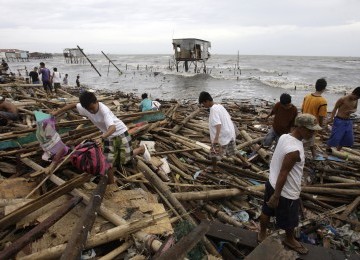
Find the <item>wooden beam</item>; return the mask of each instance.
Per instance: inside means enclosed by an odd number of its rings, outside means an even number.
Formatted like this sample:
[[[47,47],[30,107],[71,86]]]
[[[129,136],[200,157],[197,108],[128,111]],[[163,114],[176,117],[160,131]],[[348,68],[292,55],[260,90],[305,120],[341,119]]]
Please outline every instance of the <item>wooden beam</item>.
[[[73,197],[72,199],[47,218],[23,236],[11,244],[2,251],[0,253],[0,259],[10,259],[28,244],[40,237],[54,224],[59,220],[78,204],[82,201],[82,197]]]
[[[189,233],[185,236],[180,239],[178,243],[177,243],[172,247],[170,249],[166,251],[158,258],[156,260],[180,259],[182,259],[187,256],[186,255],[192,248],[196,246],[196,245],[204,236],[208,231],[210,227],[206,224],[203,222],[195,228]]]
[[[74,260],[79,259],[84,248],[87,240],[87,238],[95,221],[96,216],[102,202],[106,189],[108,178],[107,173],[101,177],[96,189],[94,191],[91,199],[85,210],[73,231],[65,250],[60,259],[63,260]]]

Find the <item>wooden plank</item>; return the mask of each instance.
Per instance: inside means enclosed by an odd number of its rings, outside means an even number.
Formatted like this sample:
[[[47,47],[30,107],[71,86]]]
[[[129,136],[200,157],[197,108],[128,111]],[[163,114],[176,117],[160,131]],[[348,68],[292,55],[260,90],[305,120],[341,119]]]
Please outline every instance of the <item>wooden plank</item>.
[[[268,237],[247,256],[246,255],[245,260],[253,260],[264,259],[268,260],[287,259],[297,259],[297,253],[294,251],[285,249],[280,240],[280,239],[272,237]]]
[[[104,196],[108,180],[107,173],[101,177],[96,189],[93,192],[92,197],[75,228],[74,229],[65,249],[60,259],[63,260],[75,260],[81,258],[81,254],[82,250],[84,250],[88,235],[90,232],[93,225]]]
[[[201,223],[188,234],[180,239],[181,240],[172,247],[161,255],[158,259],[159,260],[176,259],[181,259],[186,256],[186,255],[204,236],[209,229],[209,226],[205,223]]]
[[[225,240],[238,244],[255,248],[258,245],[257,240],[257,233],[244,229],[223,224],[219,222],[215,221],[212,222],[208,221],[203,221],[206,223],[211,227],[207,233],[208,237],[209,236],[222,239]]]
[[[252,231],[243,229],[238,227],[234,227],[217,222],[203,221],[209,224],[210,228],[207,234],[209,236],[229,241],[240,245],[252,247],[254,248],[258,246],[257,239],[257,233]],[[309,260],[316,259],[330,259],[334,260],[353,259],[360,259],[357,255],[353,254],[347,258],[344,252],[342,251],[331,249],[313,245],[302,243],[305,247],[309,249],[309,253],[306,255],[301,255],[299,259]],[[269,246],[270,250],[266,252],[270,255],[274,254],[274,248],[270,247]],[[248,258],[251,259],[271,259],[269,258]]]

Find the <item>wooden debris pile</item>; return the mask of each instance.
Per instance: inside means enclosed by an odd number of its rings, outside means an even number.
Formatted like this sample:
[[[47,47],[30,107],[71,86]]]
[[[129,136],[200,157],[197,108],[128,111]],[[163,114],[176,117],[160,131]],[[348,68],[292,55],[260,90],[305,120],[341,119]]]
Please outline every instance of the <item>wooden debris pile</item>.
[[[106,185],[108,177],[92,176],[76,171],[66,159],[53,174],[46,174],[47,162],[41,161],[42,151],[34,135],[35,127],[33,111],[38,110],[49,112],[66,104],[78,101],[76,89],[61,90],[59,96],[49,99],[39,86],[29,85],[6,85],[0,89],[1,95],[13,100],[22,115],[22,120],[1,127],[0,140],[0,204],[1,208],[0,229],[0,259],[15,257],[21,259],[78,258],[85,254],[103,259],[143,259],[151,257],[163,259],[173,256],[183,256],[201,240],[200,250],[209,257],[242,258],[253,250],[244,237],[231,238],[231,231],[224,235],[211,230],[205,221],[216,221],[224,223],[232,230],[246,229],[251,234],[259,230],[258,218],[261,212],[264,184],[268,177],[269,162],[274,148],[267,149],[261,148],[261,143],[271,123],[262,120],[273,105],[263,100],[224,100],[223,104],[229,112],[239,131],[236,142],[239,156],[214,161],[209,158],[210,143],[207,119],[208,111],[199,107],[196,101],[161,101],[161,111],[166,117],[160,121],[139,123],[144,116],[155,112],[139,112],[138,107],[140,100],[132,94],[97,92],[97,98],[109,107],[128,127],[135,145],[146,144],[152,158],[148,161],[139,156],[134,161],[115,172],[116,184]],[[333,156],[322,161],[306,160],[302,195],[302,219],[299,229],[299,236],[303,241],[359,255],[359,235],[360,171],[360,150],[345,148],[341,152],[333,151]],[[100,132],[91,123],[74,112],[69,112],[57,119],[57,127],[63,141],[70,146],[100,136]],[[187,223],[195,229],[183,239],[175,239],[178,223]],[[320,133],[317,139],[318,151],[324,149],[329,133],[325,132]],[[360,125],[355,121],[355,147],[360,148]],[[273,227],[272,235],[282,235]]]

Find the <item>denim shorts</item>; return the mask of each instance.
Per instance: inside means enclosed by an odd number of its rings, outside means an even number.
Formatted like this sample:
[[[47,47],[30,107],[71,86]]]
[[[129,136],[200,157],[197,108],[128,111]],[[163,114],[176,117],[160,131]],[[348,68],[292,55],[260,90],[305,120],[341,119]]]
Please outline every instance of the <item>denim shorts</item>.
[[[354,142],[353,129],[353,124],[352,120],[348,119],[343,119],[335,116],[334,120],[331,135],[328,141],[327,142],[328,146],[332,147],[336,147],[341,146],[350,147],[352,146]]]

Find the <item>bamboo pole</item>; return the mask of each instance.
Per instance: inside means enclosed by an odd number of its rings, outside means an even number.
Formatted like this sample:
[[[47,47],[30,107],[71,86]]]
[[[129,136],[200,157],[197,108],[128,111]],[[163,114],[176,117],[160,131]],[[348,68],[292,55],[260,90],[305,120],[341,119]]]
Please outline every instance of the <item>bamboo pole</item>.
[[[332,153],[333,155],[342,159],[352,161],[356,163],[360,163],[360,156],[355,155],[344,152],[337,151],[336,149],[332,148]]]
[[[201,110],[201,108],[198,108],[194,111],[184,119],[181,123],[177,125],[171,130],[173,134],[174,133],[177,133],[189,120],[197,115]]]
[[[240,150],[246,147],[262,141],[265,137],[260,137],[253,139],[249,141],[244,142],[236,146],[237,149]]]
[[[144,228],[154,224],[165,217],[167,217],[167,213],[163,213],[158,215],[147,217],[147,218],[124,224],[97,234],[89,238],[86,243],[85,248],[86,249],[92,248],[118,239],[123,238],[131,234],[135,233]],[[66,244],[61,244],[56,246],[31,254],[21,258],[21,260],[46,259],[55,259],[59,258],[66,247]]]
[[[303,192],[314,193],[322,194],[341,195],[356,196],[360,196],[360,189],[342,189],[332,188],[314,187],[310,187],[306,186],[301,188]]]
[[[270,161],[268,161],[270,156],[269,155],[265,150],[258,145],[253,145],[253,149],[256,150],[256,151],[264,161],[268,163]],[[253,140],[250,136],[245,130],[241,130],[240,132],[242,136],[243,136],[245,140],[249,142],[253,141]]]
[[[84,248],[88,236],[95,221],[96,216],[103,199],[107,185],[108,177],[105,173],[100,179],[96,189],[94,191],[91,199],[82,215],[82,216],[73,231],[65,249],[60,259],[63,260],[74,260],[79,259]]]
[[[155,239],[150,235],[146,233],[141,231],[137,231],[134,235],[135,237],[144,243],[148,243],[149,249],[150,249],[156,252],[162,245],[161,241]],[[103,205],[101,205],[99,211],[102,216],[114,224],[118,226],[127,224],[127,222],[115,213],[110,210]],[[82,192],[77,189],[75,189],[70,193],[74,196],[81,196],[86,204],[88,204],[90,200],[89,196]],[[44,168],[27,158],[24,158],[22,161],[35,170],[40,170]],[[53,174],[50,178],[51,181],[57,185],[61,185],[66,182]]]
[[[357,208],[360,203],[360,196],[359,196],[349,205],[348,205],[344,211],[340,216],[340,217],[345,218],[347,218],[349,214],[351,214],[352,211],[356,208]]]
[[[110,260],[114,259],[119,255],[129,248],[133,245],[133,243],[132,241],[129,241],[125,242],[119,247],[113,250],[107,254],[99,258],[98,260]]]
[[[244,193],[244,192],[236,188],[232,188],[230,189],[210,190],[204,191],[190,192],[172,193],[173,196],[177,199],[181,201],[198,200],[214,200],[224,198],[232,197],[245,194]]]
[[[203,149],[201,148],[191,148],[189,149],[174,150],[170,151],[156,152],[150,154],[153,156],[166,155],[175,153],[179,153],[193,151],[198,151]]]
[[[54,224],[59,220],[78,204],[81,202],[82,198],[80,197],[74,197],[50,216],[27,233],[23,236],[10,244],[11,245],[7,247],[2,251],[0,253],[0,259],[10,259],[28,244],[40,237]]]
[[[80,185],[89,180],[91,176],[87,174],[85,174],[72,179],[67,182],[65,182],[60,186],[48,192],[36,199],[24,205],[16,210],[12,212],[0,219],[0,230],[3,230],[9,226],[15,223],[21,219],[25,216],[35,211],[44,206],[48,203],[65,194],[72,190],[76,187]]]
[[[225,213],[219,210],[218,209],[207,204],[205,204],[204,206],[204,210],[205,209],[216,217],[223,221],[236,227],[242,227],[243,225],[242,223],[237,221],[229,216]]]
[[[173,194],[171,192],[168,186],[166,186],[154,172],[152,172],[150,168],[140,159],[139,159],[137,164],[140,170],[141,169],[142,170],[144,175],[148,180],[150,182],[161,192],[180,214],[185,214],[184,218],[194,225],[197,225],[195,221],[188,215],[186,210]],[[215,255],[218,255],[217,251],[211,243],[211,242],[206,239],[204,241],[206,247],[209,252]]]

